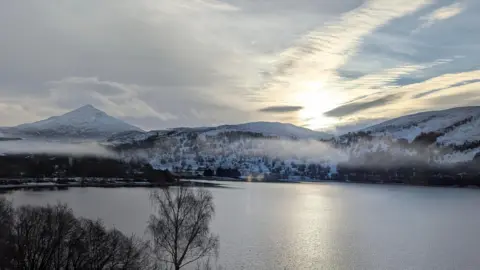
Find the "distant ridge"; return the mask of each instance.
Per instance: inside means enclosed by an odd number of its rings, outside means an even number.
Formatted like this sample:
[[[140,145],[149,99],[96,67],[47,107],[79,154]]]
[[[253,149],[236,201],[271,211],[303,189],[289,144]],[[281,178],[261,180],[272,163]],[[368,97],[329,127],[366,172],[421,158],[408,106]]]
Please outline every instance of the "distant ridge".
[[[118,133],[108,139],[108,141],[114,144],[123,144],[136,143],[147,140],[154,140],[160,136],[175,137],[179,136],[179,137],[192,135],[193,137],[200,136],[220,136],[226,133],[253,133],[260,134],[265,137],[276,137],[284,139],[315,140],[328,140],[333,138],[333,135],[327,133],[311,130],[307,128],[299,127],[289,123],[269,122],[252,122],[234,125],[224,125],[212,127],[181,127],[164,130],[155,130],[147,132],[128,132]]]
[[[213,129],[220,130],[245,131],[260,133],[266,135],[284,137],[294,137],[300,139],[329,139],[333,137],[333,135],[323,132],[316,131],[306,128],[297,126],[289,123],[271,122],[249,122],[251,123],[246,123],[234,125],[225,125],[219,126]]]

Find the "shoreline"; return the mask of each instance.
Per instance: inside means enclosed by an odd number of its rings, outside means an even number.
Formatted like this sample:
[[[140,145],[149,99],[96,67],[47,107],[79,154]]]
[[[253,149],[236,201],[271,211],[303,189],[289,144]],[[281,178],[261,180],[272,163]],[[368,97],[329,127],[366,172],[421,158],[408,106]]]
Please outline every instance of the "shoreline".
[[[20,190],[64,190],[70,188],[87,188],[91,187],[102,188],[139,188],[165,188],[177,186],[207,187],[224,187],[220,184],[212,183],[203,183],[191,181],[186,181],[184,180],[179,182],[173,183],[162,183],[140,182],[122,182],[120,181],[107,183],[101,182],[83,182],[85,183],[77,182],[64,183],[46,182],[33,182],[17,184],[0,184],[0,193],[5,192]]]
[[[314,181],[302,180],[298,180],[293,181],[283,180],[253,181],[249,181],[245,179],[225,178],[207,177],[209,178],[198,178],[194,180],[213,182],[229,182],[236,183],[234,182],[251,183],[269,183],[276,184],[280,183],[289,184],[310,184],[333,183],[355,184],[376,185],[380,185],[403,186],[419,187],[436,188],[459,188],[476,189],[480,189],[480,186],[472,185],[460,186],[462,185],[429,185],[413,184],[394,182],[363,182],[330,180],[320,180]]]
[[[281,183],[286,184],[310,184],[333,183],[358,184],[375,185],[410,186],[421,187],[444,188],[457,188],[480,189],[480,186],[438,185],[416,185],[401,183],[389,183],[359,182],[327,180],[311,181],[292,181],[280,180],[258,181],[249,181],[246,179],[241,179],[217,177],[204,177],[202,178],[183,178],[178,182],[162,182],[158,183],[145,181],[138,181],[103,179],[92,180],[83,182],[75,181],[61,183],[55,182],[52,178],[52,181],[32,182],[17,183],[20,179],[0,179],[0,183],[2,180],[15,182],[11,184],[0,184],[0,193],[5,193],[13,191],[22,190],[44,191],[45,190],[65,190],[71,188],[152,188],[165,188],[179,186],[222,188],[227,187],[220,182],[237,183],[266,183],[277,184]]]

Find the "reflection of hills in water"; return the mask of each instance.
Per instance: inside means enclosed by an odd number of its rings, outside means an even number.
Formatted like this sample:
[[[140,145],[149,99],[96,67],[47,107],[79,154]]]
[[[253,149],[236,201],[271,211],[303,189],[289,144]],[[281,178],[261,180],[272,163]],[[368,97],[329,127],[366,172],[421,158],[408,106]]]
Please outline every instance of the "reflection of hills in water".
[[[22,138],[8,137],[0,137],[0,141],[17,141],[22,140]]]

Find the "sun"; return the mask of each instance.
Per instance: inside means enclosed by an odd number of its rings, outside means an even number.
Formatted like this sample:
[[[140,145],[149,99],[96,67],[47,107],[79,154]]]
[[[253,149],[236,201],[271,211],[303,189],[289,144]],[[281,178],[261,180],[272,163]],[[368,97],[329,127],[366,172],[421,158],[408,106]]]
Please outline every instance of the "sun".
[[[325,85],[320,81],[306,81],[301,84],[301,90],[295,94],[295,102],[304,108],[298,113],[299,120],[307,125],[307,127],[311,129],[318,129],[327,128],[337,122],[336,119],[324,116],[324,113],[334,108],[340,103],[339,96],[332,91],[327,89]]]

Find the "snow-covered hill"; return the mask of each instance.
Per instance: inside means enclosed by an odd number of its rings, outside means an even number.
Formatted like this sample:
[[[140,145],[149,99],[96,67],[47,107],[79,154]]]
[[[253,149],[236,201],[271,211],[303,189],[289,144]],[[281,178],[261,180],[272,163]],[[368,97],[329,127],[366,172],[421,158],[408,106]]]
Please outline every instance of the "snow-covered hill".
[[[426,112],[405,116],[390,120],[363,130],[374,136],[390,136],[397,139],[407,139],[410,143],[416,138],[423,133],[435,133],[438,143],[446,145],[460,145],[465,143],[479,141],[480,139],[480,106],[475,107],[462,107],[439,111]]]
[[[17,126],[3,129],[3,133],[13,134],[19,136],[34,136],[52,138],[64,137],[67,138],[105,138],[119,132],[134,131],[143,132],[141,129],[111,116],[91,105],[86,105],[75,110],[59,116],[54,116],[47,119],[32,123],[24,124]]]
[[[286,123],[270,122],[253,122],[235,125],[225,125],[214,127],[180,128],[173,128],[173,129],[144,132],[133,131],[118,133],[108,139],[109,142],[116,145],[125,144],[129,144],[144,141],[148,139],[152,141],[154,137],[163,136],[167,136],[171,137],[184,135],[189,136],[213,137],[220,136],[227,134],[235,133],[239,134],[244,133],[248,133],[253,137],[264,137],[284,139],[317,140],[326,140],[330,139],[334,136],[327,133],[315,131],[305,128]]]
[[[290,179],[325,179],[341,171],[345,164],[366,168],[405,166],[442,166],[446,164],[458,164],[472,161],[480,152],[480,107],[470,107],[423,113],[397,118],[355,133],[351,133],[332,139],[331,135],[284,123],[258,122],[214,127],[178,128],[145,132],[137,128],[110,116],[92,106],[87,105],[69,113],[34,123],[0,130],[9,136],[17,134],[48,137],[93,138],[101,139],[102,143],[114,150],[125,160],[140,159],[149,162],[154,168],[172,170],[178,172],[200,172],[205,170],[222,168],[238,170],[242,176],[273,175],[277,178]]]
[[[380,164],[422,163],[437,164],[453,164],[471,161],[480,151],[480,107],[461,107],[446,110],[425,112],[404,116],[381,123],[357,132],[346,134],[334,139],[337,146],[347,150],[351,163],[369,164],[373,166]]]
[[[282,178],[298,177],[324,179],[328,176],[330,164],[325,155],[326,145],[318,140],[333,138],[328,134],[314,131],[289,124],[266,122],[256,122],[237,125],[226,125],[215,127],[185,128],[144,132],[127,132],[116,134],[108,139],[108,143],[118,149],[123,149],[122,156],[127,159],[132,158],[140,158],[148,161],[156,169],[167,169],[179,172],[188,172],[201,171],[207,168],[236,168],[245,176],[275,174]]]
[[[121,156],[126,159],[139,158],[148,161],[154,168],[172,170],[178,172],[189,172],[202,171],[208,168],[212,169],[221,168],[239,170],[242,176],[275,174],[282,178],[298,177],[324,179],[328,176],[330,169],[330,163],[326,160],[334,155],[325,155],[327,148],[324,143],[317,140],[301,140],[293,138],[285,138],[271,133],[267,135],[257,132],[220,127],[218,128],[201,128],[191,129],[185,128],[163,131],[154,131],[143,133],[131,133],[117,134],[107,141],[121,152]]]
[[[367,129],[362,132],[351,133],[332,140],[320,141],[330,136],[288,124],[262,122],[206,128],[179,128],[168,130],[145,132],[129,132],[116,135],[110,138],[109,143],[123,150],[122,154],[127,158],[138,157],[145,159],[156,168],[168,169],[180,172],[213,168],[236,168],[245,176],[255,174],[276,174],[283,178],[298,177],[321,179],[335,173],[339,165],[344,164],[362,167],[420,166],[418,164],[437,166],[471,161],[480,151],[480,144],[475,143],[480,133],[479,126],[480,107],[469,107],[436,112],[428,112],[394,119]]]
[[[232,131],[242,131],[247,132],[260,133],[266,136],[275,136],[283,138],[310,139],[329,139],[333,137],[331,134],[315,131],[305,128],[286,123],[270,122],[253,122],[251,123],[247,123],[236,125],[225,125],[215,128],[209,132],[210,134],[214,133]]]

